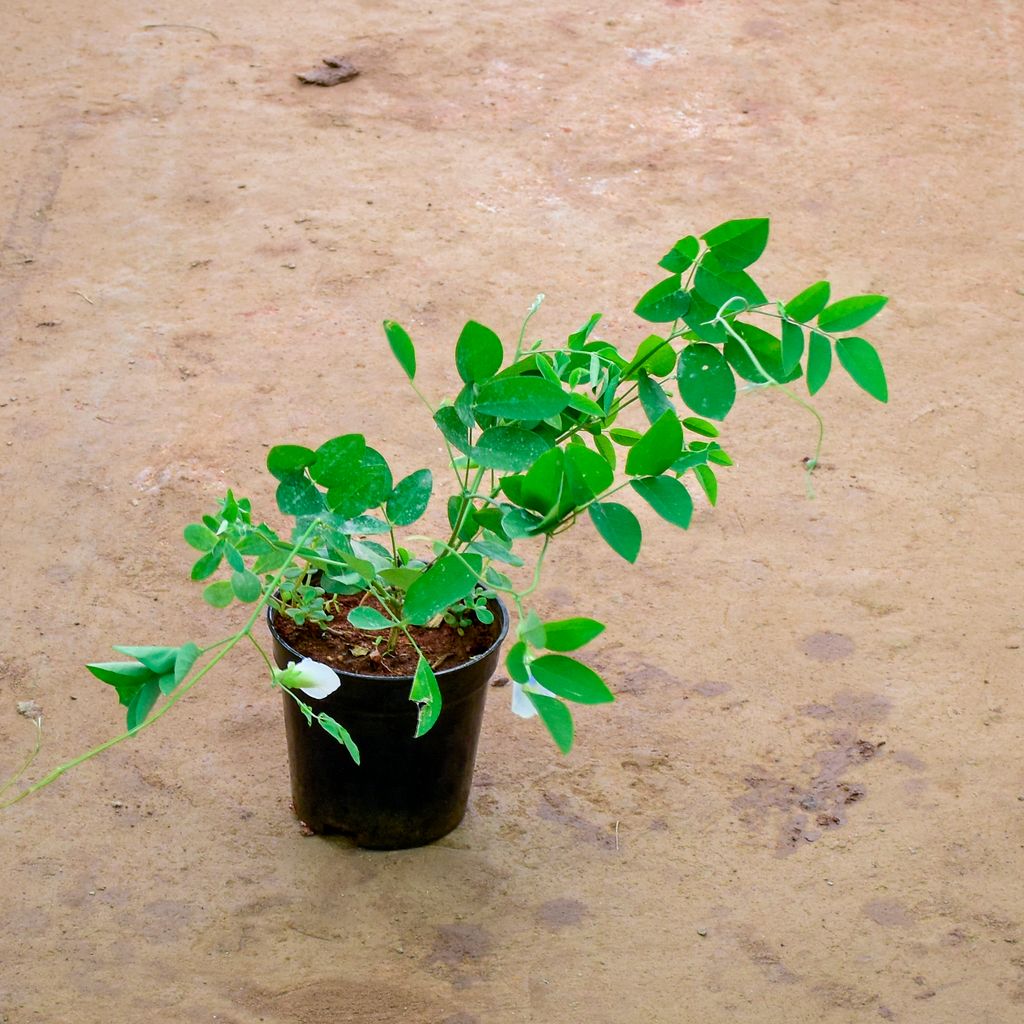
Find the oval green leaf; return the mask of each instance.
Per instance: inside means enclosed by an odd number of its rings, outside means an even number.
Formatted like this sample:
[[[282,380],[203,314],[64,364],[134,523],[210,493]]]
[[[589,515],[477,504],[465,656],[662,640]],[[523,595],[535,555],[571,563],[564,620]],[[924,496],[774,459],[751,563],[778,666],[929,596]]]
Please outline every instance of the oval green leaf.
[[[448,555],[441,558],[426,570],[408,589],[403,608],[404,617],[413,624],[424,625],[437,615],[472,593],[478,578],[466,563],[474,559],[479,563],[479,556],[468,556],[464,559],[454,555]]]
[[[485,430],[470,454],[474,461],[482,467],[507,471],[516,472],[528,470],[539,457],[549,450],[550,445],[536,433],[514,425],[499,425]]]
[[[478,413],[516,420],[542,420],[560,413],[568,405],[569,396],[560,386],[544,378],[517,376],[490,380],[480,386],[476,403],[476,409]]]
[[[347,616],[348,622],[354,627],[361,630],[375,631],[389,629],[395,626],[395,622],[373,607],[359,606],[350,610]]]
[[[232,584],[229,580],[221,580],[211,584],[204,589],[203,596],[204,600],[213,607],[220,608],[224,608],[231,604],[234,597],[234,592]]]
[[[599,534],[617,554],[632,563],[636,561],[641,547],[642,533],[640,525],[632,511],[625,506],[614,502],[596,502],[588,508],[590,517]]]
[[[245,603],[252,603],[258,600],[262,592],[262,587],[259,577],[246,570],[233,572],[230,583],[235,597]]]
[[[691,235],[677,241],[671,250],[659,261],[658,265],[671,273],[680,274],[688,270],[698,255],[700,248],[700,244],[697,238]]]
[[[393,320],[384,320],[383,326],[388,342],[395,357],[410,380],[414,380],[416,369],[416,358],[414,346],[408,334],[403,327]]]
[[[818,317],[818,326],[824,331],[832,333],[849,330],[860,326],[875,316],[884,307],[888,300],[885,296],[870,294],[843,299],[825,308]]]
[[[387,515],[391,523],[398,526],[410,525],[421,517],[428,506],[432,491],[432,475],[430,469],[421,469],[407,476],[396,485],[386,504]]]
[[[663,413],[635,445],[630,448],[626,461],[625,470],[627,474],[638,476],[655,476],[668,469],[681,453],[683,436],[682,426],[674,409],[670,409]]]
[[[723,268],[730,271],[739,271],[755,262],[763,252],[767,244],[769,233],[770,223],[767,218],[751,218],[753,219],[731,220],[723,223],[702,236],[705,242]]]
[[[462,380],[468,384],[484,380],[494,375],[500,368],[503,357],[502,343],[496,333],[489,328],[471,319],[464,326],[457,341],[455,357],[457,369]]]
[[[815,283],[785,304],[786,313],[794,319],[805,323],[819,314],[827,305],[830,294],[830,283],[824,280]]]
[[[560,697],[577,703],[596,704],[613,702],[615,698],[601,677],[591,668],[573,658],[558,654],[547,654],[535,659],[530,663],[529,670],[533,678],[545,688]]]
[[[584,646],[605,630],[605,626],[596,620],[583,617],[575,617],[567,619],[548,622],[543,624],[543,641],[541,645],[547,650],[562,652],[572,651]]]
[[[831,342],[827,337],[812,330],[810,336],[806,375],[809,394],[813,396],[824,384],[827,380],[831,369],[832,355]]]
[[[690,307],[690,296],[681,286],[680,274],[675,274],[651,288],[640,299],[634,309],[634,313],[643,319],[653,323],[670,323],[684,316]]]
[[[291,445],[279,445],[271,448],[267,456],[267,468],[272,475],[279,480],[296,473],[300,472],[315,462],[317,456],[312,450],[303,446]]]
[[[710,344],[701,342],[689,345],[680,353],[677,374],[681,397],[687,406],[699,415],[722,421],[731,409],[736,397],[736,387],[733,373],[721,351]]]
[[[559,699],[525,690],[526,695],[558,747],[563,754],[568,754],[572,747],[574,736],[573,720],[569,708]]]
[[[631,481],[632,487],[653,509],[657,514],[667,521],[684,529],[688,528],[692,517],[693,505],[691,497],[683,484],[674,477],[663,476],[641,478]]]
[[[888,400],[887,382],[881,361],[874,347],[862,338],[852,336],[839,339],[836,343],[836,353],[840,363],[858,385],[869,394],[885,404]]]

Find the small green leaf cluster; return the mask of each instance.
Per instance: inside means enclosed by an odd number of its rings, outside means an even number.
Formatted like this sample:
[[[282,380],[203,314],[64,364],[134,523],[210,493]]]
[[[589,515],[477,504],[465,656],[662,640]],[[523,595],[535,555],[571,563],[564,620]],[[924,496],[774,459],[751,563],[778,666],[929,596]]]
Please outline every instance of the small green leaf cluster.
[[[192,642],[179,647],[133,646],[117,646],[113,649],[133,659],[126,662],[95,663],[87,665],[88,670],[98,679],[114,687],[120,703],[127,708],[127,729],[132,732],[142,725],[161,696],[169,697],[183,681],[200,655],[200,649]]]
[[[505,658],[520,713],[539,715],[561,750],[569,751],[575,733],[570,705],[613,701],[611,689],[592,668],[572,655],[605,629],[592,618],[573,618],[544,622],[526,605],[540,581],[545,554],[553,540],[581,520],[624,561],[636,562],[644,541],[638,509],[685,530],[690,526],[698,492],[713,506],[718,500],[720,470],[733,464],[720,442],[720,426],[743,390],[773,388],[822,419],[790,386],[803,377],[811,397],[826,383],[835,360],[858,386],[882,403],[889,397],[885,373],[875,348],[856,332],[883,309],[886,297],[869,293],[833,300],[829,281],[817,281],[788,301],[769,300],[750,272],[769,241],[767,218],[726,221],[702,235],[681,237],[657,263],[665,274],[638,300],[634,313],[654,329],[632,352],[601,336],[597,312],[562,342],[526,341],[526,330],[543,297],[534,303],[513,345],[476,319],[466,322],[453,346],[457,385],[451,398],[434,404],[418,391],[416,347],[407,331],[395,321],[384,321],[386,341],[446,445],[452,485],[442,502],[448,529],[438,537],[405,532],[424,516],[434,494],[434,478],[427,467],[397,478],[386,458],[359,433],[342,434],[314,447],[289,443],[270,448],[266,466],[276,481],[277,510],[294,524],[286,539],[265,523],[254,524],[251,501],[228,492],[216,512],[185,528],[185,541],[200,553],[191,577],[206,584],[203,597],[216,608],[238,602],[254,606],[249,623],[226,644],[248,637],[261,607],[330,629],[339,595],[361,594],[368,598],[347,614],[350,626],[380,635],[375,643],[385,659],[402,633],[447,622],[459,629],[493,621],[497,594],[515,606],[517,635]],[[129,668],[89,667],[113,686],[129,710],[129,728],[137,727],[180,672],[176,653],[187,649],[132,648]],[[417,736],[429,731],[442,709],[436,673],[421,652],[408,696],[418,705]],[[299,701],[308,722],[317,722],[357,757],[357,748],[342,726]]]

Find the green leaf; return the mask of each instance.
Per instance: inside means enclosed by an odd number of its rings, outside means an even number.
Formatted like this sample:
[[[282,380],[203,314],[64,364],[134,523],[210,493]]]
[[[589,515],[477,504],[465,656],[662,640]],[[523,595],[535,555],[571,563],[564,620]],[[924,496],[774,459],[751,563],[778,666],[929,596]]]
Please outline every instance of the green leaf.
[[[717,344],[721,344],[727,339],[727,332],[720,322],[716,322],[715,318],[718,311],[718,306],[713,306],[694,291],[691,295],[691,307],[684,319],[689,331],[703,341]],[[725,314],[726,318],[736,315],[738,310]]]
[[[821,330],[833,333],[850,330],[862,325],[879,313],[888,300],[885,296],[870,294],[847,298],[836,302],[825,308],[818,316],[818,325]]]
[[[559,654],[548,654],[535,659],[529,665],[530,673],[535,680],[548,690],[560,697],[577,703],[590,704],[608,703],[614,701],[614,696],[601,678],[594,670],[575,659]]]
[[[408,334],[403,327],[394,321],[384,320],[383,326],[388,342],[395,357],[410,380],[414,380],[416,369],[416,358],[414,346]]]
[[[634,309],[635,314],[645,320],[655,323],[670,323],[684,316],[690,305],[690,296],[681,286],[680,274],[674,274],[650,289],[641,297]]]
[[[568,405],[569,396],[562,388],[545,378],[517,376],[490,380],[480,386],[476,406],[478,413],[516,420],[544,420],[559,413]]]
[[[421,653],[418,662],[410,692],[409,699],[419,704],[419,712],[415,737],[419,738],[429,731],[436,722],[441,712],[442,699],[435,675],[429,664]]]
[[[425,625],[434,617],[472,593],[478,578],[466,563],[480,562],[479,556],[469,555],[464,558],[453,555],[446,555],[434,563],[410,586],[405,599],[403,611],[406,618],[415,625]]]
[[[731,409],[737,395],[734,375],[721,351],[710,344],[702,342],[688,345],[680,354],[677,372],[681,398],[688,407],[700,415],[719,420],[723,420]]]
[[[526,644],[522,641],[518,641],[508,651],[506,655],[506,667],[510,677],[514,682],[527,683],[529,676],[525,664]]]
[[[211,584],[204,589],[203,593],[203,597],[206,602],[216,608],[224,608],[231,604],[234,597],[234,591],[231,581],[227,580],[222,580]]]
[[[390,629],[396,625],[395,621],[389,618],[373,607],[359,606],[349,611],[347,619],[350,624],[357,629],[371,631]]]
[[[564,455],[562,450],[556,447],[545,452],[536,460],[523,479],[520,503],[529,509],[545,515],[557,507],[562,495],[564,476]]]
[[[790,374],[799,364],[804,354],[804,337],[802,327],[787,320],[782,322],[781,337],[781,367],[784,374]]]
[[[582,617],[575,617],[567,619],[552,621],[543,624],[543,640],[539,645],[549,650],[563,652],[572,651],[584,646],[605,630],[605,626],[596,620]]]
[[[525,693],[562,753],[567,755],[572,747],[574,736],[573,720],[569,709],[561,700],[526,690]]]
[[[654,510],[657,514],[667,521],[684,529],[688,528],[692,516],[693,506],[691,497],[683,484],[674,477],[664,476],[651,476],[631,481],[631,486]]]
[[[564,454],[564,468],[566,479],[574,505],[579,506],[605,491],[613,482],[614,474],[606,459],[601,455],[581,445],[572,444],[566,447]]]
[[[187,676],[196,661],[202,653],[196,644],[190,642],[179,648],[174,665],[174,686],[179,685]]]
[[[186,543],[195,549],[202,552],[209,552],[216,546],[218,539],[216,534],[206,526],[202,524],[189,524],[184,529],[183,533]]]
[[[248,571],[236,572],[231,577],[230,584],[235,596],[244,603],[252,603],[258,600],[262,592],[261,580],[253,573]]]
[[[682,448],[683,433],[681,424],[674,409],[668,409],[658,419],[630,450],[627,457],[625,468],[626,474],[640,476],[655,476],[668,469],[679,456]]]
[[[830,296],[830,282],[822,280],[807,288],[785,305],[786,314],[794,319],[805,323],[817,316],[827,304]]]
[[[155,674],[136,660],[131,662],[115,662],[87,664],[86,668],[99,680],[113,686],[118,694],[120,703],[127,708],[143,685],[150,681],[155,681]]]
[[[599,434],[593,437],[593,441],[599,452],[609,465],[614,472],[617,462],[617,458],[613,443],[609,438],[602,434]]]
[[[467,549],[489,559],[516,567],[524,565],[523,559],[513,553],[508,547],[494,539],[479,539],[469,544]],[[490,534],[490,538],[496,538],[495,534]]]
[[[836,354],[841,365],[859,386],[873,397],[885,404],[888,400],[888,392],[886,378],[881,361],[874,347],[864,339],[851,336],[839,339],[836,343]]]
[[[722,466],[731,466],[734,464],[732,459],[724,450],[718,449],[707,451],[708,460]]]
[[[615,443],[625,447],[631,447],[637,443],[642,435],[638,431],[628,428],[613,428],[608,431],[608,437]]]
[[[602,314],[596,313],[591,315],[587,322],[580,329],[569,336],[567,342],[569,349],[575,349],[581,348],[588,339],[596,326],[602,317]]]
[[[275,572],[284,567],[288,561],[289,556],[287,549],[275,549],[259,557],[253,565],[253,571],[258,574],[271,573]]]
[[[699,465],[694,467],[694,472],[712,507],[717,504],[718,484],[714,471],[708,465]]]
[[[541,518],[532,513],[520,508],[508,508],[504,513],[502,519],[502,528],[508,537],[512,539],[522,538],[534,535],[542,523]]]
[[[810,334],[810,340],[806,376],[809,395],[813,395],[824,385],[831,371],[832,353],[830,340],[825,336],[812,330]]]
[[[152,673],[159,676],[173,669],[178,652],[178,648],[168,647],[142,646],[120,646],[113,646],[114,650],[135,659],[147,668]]]
[[[127,707],[127,730],[132,730],[141,725],[149,714],[161,693],[160,681],[154,679],[143,684],[139,689]]]
[[[616,553],[631,563],[636,561],[641,547],[642,533],[640,525],[634,514],[625,506],[612,502],[595,502],[588,509],[592,522],[600,535]]]
[[[328,490],[326,501],[332,511],[347,519],[360,515],[367,509],[383,505],[393,490],[392,474],[384,457],[373,448],[366,447],[357,468],[350,476],[339,480]]]
[[[224,550],[225,557],[231,568],[237,572],[244,572],[246,568],[244,561],[241,555],[233,545],[225,543]]]
[[[419,577],[423,570],[403,566],[384,569],[377,574],[384,583],[399,590],[406,591],[415,579]]]
[[[462,380],[468,384],[484,380],[492,376],[500,369],[503,357],[502,343],[496,333],[489,328],[471,319],[464,326],[457,342],[455,356],[457,369]]]
[[[691,235],[677,241],[670,251],[659,261],[658,265],[671,273],[681,274],[689,269],[699,253],[700,245],[697,238]]]
[[[661,385],[649,377],[642,369],[637,375],[638,396],[647,419],[653,425],[663,414],[674,409],[671,401]]]
[[[340,484],[359,471],[360,465],[367,447],[365,437],[360,434],[348,434],[331,439],[318,448],[309,471],[311,478],[326,489]]]
[[[476,387],[472,384],[465,384],[454,401],[453,406],[460,421],[467,430],[472,430],[476,425],[473,407],[476,396]]]
[[[705,242],[723,268],[730,271],[739,271],[755,262],[763,252],[768,241],[770,222],[766,217],[753,219],[731,220],[723,223],[702,236]]]
[[[295,516],[316,515],[324,510],[324,504],[321,492],[304,474],[294,474],[283,479],[277,488],[276,499],[279,509],[283,514]]]
[[[715,438],[719,436],[720,432],[717,427],[706,420],[696,417],[687,417],[682,422],[683,427],[699,435],[711,438]]]
[[[550,446],[540,435],[517,426],[501,425],[488,428],[483,432],[470,454],[474,461],[482,467],[515,472],[528,470],[539,457],[549,450]]]
[[[422,469],[412,473],[398,483],[387,500],[386,508],[388,518],[395,526],[407,526],[419,519],[427,509],[432,492],[432,475],[430,469]]]
[[[453,406],[442,406],[435,413],[433,417],[435,423],[448,443],[464,454],[468,454],[471,448],[469,440],[469,430]]]
[[[191,571],[191,579],[194,581],[200,581],[209,578],[216,571],[220,564],[223,556],[223,548],[218,548],[208,553],[195,562]]]
[[[635,376],[640,369],[656,377],[665,376],[671,372],[675,363],[676,356],[671,344],[666,339],[652,333],[640,344],[633,358],[626,367],[622,375],[625,380]]]
[[[348,731],[336,721],[325,713],[321,712],[316,717],[319,724],[327,733],[344,745],[356,765],[360,765],[360,753],[357,746]],[[306,716],[311,725],[312,709],[299,700],[300,707]]]
[[[577,392],[570,392],[568,399],[568,407],[574,409],[587,415],[603,419],[605,416],[605,410],[592,399],[584,395]]]
[[[267,468],[274,477],[280,480],[301,472],[316,461],[316,453],[307,447],[292,445],[279,445],[271,448],[267,456]]]
[[[787,372],[783,369],[781,347],[781,341],[772,334],[752,324],[736,322],[733,326],[761,365],[774,381],[786,383],[801,375],[801,371],[798,366]],[[724,349],[724,355],[737,374],[746,379],[756,383],[766,383],[767,379],[752,361],[745,348],[735,337],[729,337]]]
[[[696,272],[694,284],[695,290],[716,312],[731,299],[738,297],[750,305],[760,305],[767,301],[764,294],[756,283],[743,270],[730,270],[722,266],[713,253],[709,253],[702,260]]]
[[[349,535],[361,535],[366,536],[387,534],[390,530],[389,524],[380,518],[369,515],[360,515],[344,521],[344,532]]]

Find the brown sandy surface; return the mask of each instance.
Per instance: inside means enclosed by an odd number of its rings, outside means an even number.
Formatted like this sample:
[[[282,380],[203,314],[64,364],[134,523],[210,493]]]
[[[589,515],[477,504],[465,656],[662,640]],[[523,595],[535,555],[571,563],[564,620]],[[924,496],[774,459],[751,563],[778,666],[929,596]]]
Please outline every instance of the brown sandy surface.
[[[540,729],[508,714],[508,689],[491,693],[471,809],[461,829],[429,849],[382,854],[300,834],[290,812],[282,722],[254,652],[242,653],[161,724],[1,815],[0,1021],[53,1022],[768,1024],[871,1022],[1010,1024],[1024,1019],[1021,499],[1021,8],[1011,0],[907,2],[525,2],[151,3],[7,0],[3,10],[0,191],[0,471],[5,610],[0,666],[0,748],[5,769],[23,756],[32,731],[12,705],[34,697],[47,712],[41,771],[110,736],[122,720],[109,692],[81,668],[117,643],[210,642],[230,631],[230,615],[205,616],[179,531],[233,485],[275,519],[265,447],[362,429],[402,472],[443,462],[427,420],[383,346],[381,318],[405,322],[419,345],[424,390],[437,397],[453,391],[452,343],[465,319],[478,317],[510,338],[537,291],[548,293],[536,331],[562,337],[597,309],[627,349],[647,332],[628,312],[668,243],[732,216],[771,215],[774,233],[760,277],[781,298],[827,274],[840,294],[881,290],[894,299],[870,333],[887,358],[893,402],[884,409],[839,377],[821,396],[830,431],[815,501],[805,498],[800,462],[813,445],[813,422],[779,396],[746,396],[725,437],[737,460],[713,514],[702,506],[687,536],[650,519],[639,565],[628,568],[583,527],[557,544],[538,607],[544,615],[590,614],[611,624],[592,655],[620,695],[617,705],[580,712],[578,750],[563,760]],[[333,89],[300,85],[292,75],[335,53],[350,56],[363,74]]]

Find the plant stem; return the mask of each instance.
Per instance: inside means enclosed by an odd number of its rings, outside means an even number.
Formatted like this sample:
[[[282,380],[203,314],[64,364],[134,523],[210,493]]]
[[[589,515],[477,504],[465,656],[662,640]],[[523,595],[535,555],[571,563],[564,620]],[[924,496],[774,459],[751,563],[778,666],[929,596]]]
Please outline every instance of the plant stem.
[[[157,722],[173,707],[244,638],[250,635],[263,610],[282,579],[285,570],[319,523],[317,517],[292,548],[288,560],[266,587],[248,620],[240,631],[206,649],[221,648],[207,664],[201,667],[191,679],[184,682],[159,709],[133,728],[106,741],[54,769],[40,780],[20,792],[14,797],[0,804],[0,810],[6,809],[55,781],[71,769],[128,739]]]

